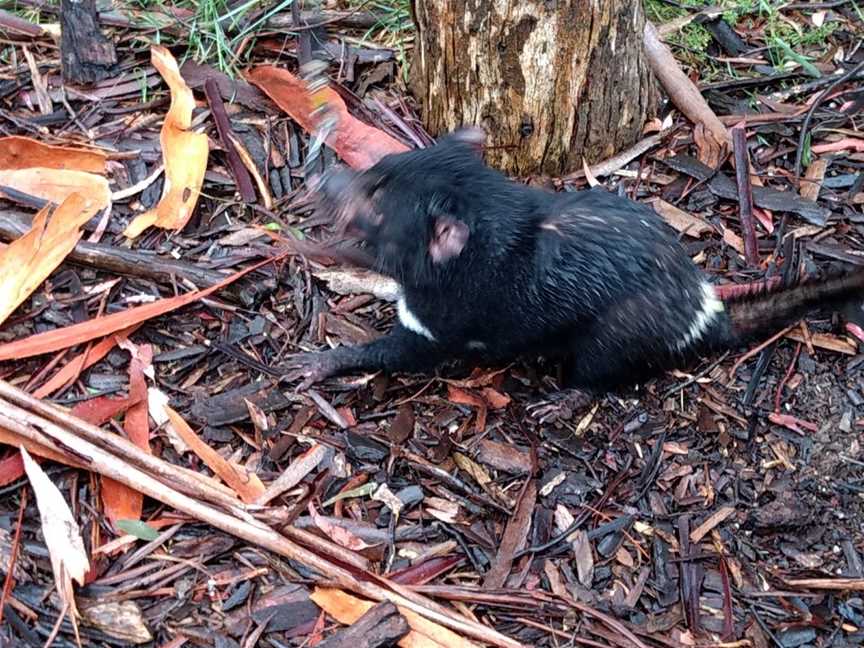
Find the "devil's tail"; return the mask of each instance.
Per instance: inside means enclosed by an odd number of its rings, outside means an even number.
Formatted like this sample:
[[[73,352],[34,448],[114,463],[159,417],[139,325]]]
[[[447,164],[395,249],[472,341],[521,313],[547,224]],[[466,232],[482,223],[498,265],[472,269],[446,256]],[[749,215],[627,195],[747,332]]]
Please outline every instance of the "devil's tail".
[[[864,301],[864,270],[860,269],[845,275],[833,277],[823,281],[807,282],[787,288],[764,288],[724,300],[727,330],[725,342],[734,344],[770,335],[795,323],[811,313],[820,312],[828,313],[849,309],[850,305],[859,307]]]

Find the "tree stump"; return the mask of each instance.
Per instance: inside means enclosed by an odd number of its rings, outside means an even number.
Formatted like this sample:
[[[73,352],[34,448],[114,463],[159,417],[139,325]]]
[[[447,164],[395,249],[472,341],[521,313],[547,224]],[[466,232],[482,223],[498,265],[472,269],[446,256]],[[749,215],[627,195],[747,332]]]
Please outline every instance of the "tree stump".
[[[598,3],[581,0],[414,0],[412,9],[417,31],[411,74],[411,88],[420,102],[426,128],[435,136],[462,126],[483,126],[489,135],[488,162],[506,172],[518,175],[541,173],[560,175],[581,167],[583,159],[590,164],[609,157],[634,143],[656,107],[656,89],[642,46],[644,19],[640,0],[604,0]]]

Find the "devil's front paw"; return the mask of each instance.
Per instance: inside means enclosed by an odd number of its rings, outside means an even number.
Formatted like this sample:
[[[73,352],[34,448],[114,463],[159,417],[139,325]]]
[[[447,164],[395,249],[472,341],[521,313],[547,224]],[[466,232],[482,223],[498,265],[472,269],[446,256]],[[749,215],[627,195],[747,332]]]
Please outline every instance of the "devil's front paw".
[[[285,372],[282,379],[292,382],[298,380],[302,381],[297,386],[298,391],[305,391],[313,385],[337,374],[343,369],[339,349],[327,350],[328,351],[299,353],[290,357],[284,365]]]

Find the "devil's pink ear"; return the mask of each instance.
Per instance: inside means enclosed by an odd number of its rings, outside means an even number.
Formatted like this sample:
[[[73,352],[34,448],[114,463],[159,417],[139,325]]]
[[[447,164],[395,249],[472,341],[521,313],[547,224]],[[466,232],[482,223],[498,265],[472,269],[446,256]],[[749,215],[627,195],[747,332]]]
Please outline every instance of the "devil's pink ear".
[[[482,155],[486,142],[486,132],[480,127],[471,126],[458,129],[454,131],[446,137],[446,141],[470,145],[473,151],[479,155]]]
[[[463,221],[447,216],[438,216],[435,221],[433,235],[429,245],[429,252],[433,263],[440,264],[459,256],[467,243],[469,235],[469,228]]]

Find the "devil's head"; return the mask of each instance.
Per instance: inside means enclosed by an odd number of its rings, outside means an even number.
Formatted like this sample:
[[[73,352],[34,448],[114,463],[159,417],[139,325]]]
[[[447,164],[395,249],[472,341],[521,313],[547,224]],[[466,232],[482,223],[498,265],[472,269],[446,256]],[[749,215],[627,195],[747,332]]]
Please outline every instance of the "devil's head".
[[[465,207],[466,183],[484,167],[481,156],[485,135],[478,129],[463,129],[445,137],[432,147],[383,157],[375,166],[361,172],[342,168],[325,176],[316,189],[321,197],[321,204],[331,215],[337,228],[344,234],[362,240],[375,256],[377,269],[403,283],[423,284],[445,273],[463,253],[470,241],[472,225],[468,211]]]

